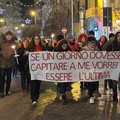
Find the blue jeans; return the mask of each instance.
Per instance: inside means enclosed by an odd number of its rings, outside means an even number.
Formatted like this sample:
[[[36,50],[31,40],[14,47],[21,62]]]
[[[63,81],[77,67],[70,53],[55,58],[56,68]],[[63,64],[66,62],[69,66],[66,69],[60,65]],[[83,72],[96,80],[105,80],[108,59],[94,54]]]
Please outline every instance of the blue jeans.
[[[1,75],[0,86],[0,92],[3,93],[4,93],[5,82],[6,84],[6,93],[8,93],[10,89],[11,81],[11,76],[12,68],[1,68],[1,72],[0,75],[1,73],[0,77]],[[6,77],[7,75],[6,79],[7,78],[5,81],[5,75]]]

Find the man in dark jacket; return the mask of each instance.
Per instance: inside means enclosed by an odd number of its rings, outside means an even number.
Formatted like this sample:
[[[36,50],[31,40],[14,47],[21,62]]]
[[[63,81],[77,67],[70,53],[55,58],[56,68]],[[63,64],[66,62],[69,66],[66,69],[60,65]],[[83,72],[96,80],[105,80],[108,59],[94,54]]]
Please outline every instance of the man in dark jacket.
[[[3,97],[4,95],[5,78],[5,75],[7,75],[6,86],[6,95],[10,95],[11,94],[9,90],[10,90],[11,80],[11,76],[12,68],[15,64],[14,53],[15,52],[12,48],[13,44],[15,48],[16,46],[17,48],[17,46],[12,36],[13,35],[11,31],[9,31],[6,33],[6,37],[5,40],[2,41],[0,45],[0,56],[1,66],[0,64],[1,69],[1,73],[0,86],[0,97]]]

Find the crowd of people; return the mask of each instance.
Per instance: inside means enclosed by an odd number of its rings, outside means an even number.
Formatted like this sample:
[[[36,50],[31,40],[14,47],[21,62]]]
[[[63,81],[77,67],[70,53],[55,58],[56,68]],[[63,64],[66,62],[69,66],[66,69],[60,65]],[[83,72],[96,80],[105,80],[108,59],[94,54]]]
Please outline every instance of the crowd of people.
[[[90,31],[89,34],[83,33],[79,35],[77,41],[72,34],[68,34],[65,38],[62,34],[56,36],[56,41],[53,46],[51,39],[46,41],[41,39],[40,35],[38,34],[33,35],[33,37],[29,39],[30,38],[25,37],[21,40],[21,44],[19,46],[13,38],[13,34],[11,31],[7,31],[9,32],[6,32],[6,38],[3,40],[1,40],[0,47],[0,98],[2,98],[6,95],[11,95],[10,89],[11,83],[12,70],[17,71],[16,67],[18,68],[21,76],[21,82],[22,96],[27,96],[29,92],[33,106],[36,106],[39,98],[41,82],[40,80],[31,80],[31,75],[29,71],[29,62],[28,60],[29,52],[39,52],[43,51],[60,52],[74,51],[78,52],[83,51],[108,51],[106,52],[113,51],[120,51],[120,34],[119,30],[116,34],[110,33],[109,35],[109,39],[108,39],[103,35],[101,36],[99,40],[96,40],[94,31]],[[94,103],[94,94],[97,94],[100,98],[101,94],[99,91],[99,81],[95,82],[80,82],[80,86],[81,90],[86,89],[88,90],[89,101],[91,104]],[[113,101],[119,102],[118,101],[117,89],[118,87],[120,91],[120,80],[116,81],[117,80],[108,79],[104,81],[104,91],[108,90],[107,83],[109,86],[109,90],[111,95],[113,95]],[[65,82],[67,83],[58,83],[57,86],[57,91],[61,96],[62,100],[62,104],[65,105],[68,103],[66,92],[71,90],[72,88],[71,84],[73,83]],[[16,46],[13,49],[12,46]]]

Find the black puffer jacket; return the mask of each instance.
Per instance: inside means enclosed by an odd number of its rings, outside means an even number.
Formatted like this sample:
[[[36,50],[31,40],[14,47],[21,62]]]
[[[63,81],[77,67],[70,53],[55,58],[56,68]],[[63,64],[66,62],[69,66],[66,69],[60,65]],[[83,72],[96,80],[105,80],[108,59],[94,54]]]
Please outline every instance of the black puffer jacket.
[[[27,67],[28,61],[28,55],[25,55],[26,49],[27,48],[21,47],[18,49],[18,53],[19,57],[18,56],[19,64],[19,71],[24,70],[22,69],[26,70],[25,69],[27,70],[26,65]]]
[[[112,43],[107,46],[106,51],[120,51],[120,46],[117,46],[119,45],[115,42],[117,41],[113,41]]]
[[[69,45],[68,41],[66,39],[62,39],[64,40],[61,40],[57,46],[57,47],[54,48],[54,51],[57,52],[70,51],[72,51],[71,47]],[[63,44],[67,44],[68,46],[66,50],[63,50],[62,47]]]

